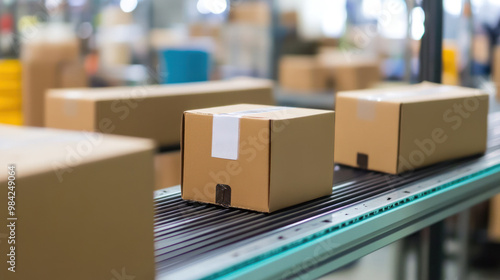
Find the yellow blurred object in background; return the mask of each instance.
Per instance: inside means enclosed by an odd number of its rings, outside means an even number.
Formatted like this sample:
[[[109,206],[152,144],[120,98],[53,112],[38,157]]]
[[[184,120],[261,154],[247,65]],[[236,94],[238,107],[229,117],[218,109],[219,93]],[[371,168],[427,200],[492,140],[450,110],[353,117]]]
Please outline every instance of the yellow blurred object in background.
[[[6,111],[17,110],[21,111],[21,99],[17,97],[9,97],[1,96],[0,94],[0,112]]]
[[[442,76],[442,83],[448,85],[459,85],[459,75],[457,59],[457,50],[454,45],[449,43],[445,43],[443,47],[442,56],[443,63],[442,68],[443,69]]]
[[[23,124],[22,114],[21,110],[12,110],[10,111],[0,111],[0,123],[2,124],[19,125],[19,126]]]
[[[0,60],[0,123],[15,125],[22,125],[22,117],[21,106],[22,102],[21,87],[21,63],[17,60]]]

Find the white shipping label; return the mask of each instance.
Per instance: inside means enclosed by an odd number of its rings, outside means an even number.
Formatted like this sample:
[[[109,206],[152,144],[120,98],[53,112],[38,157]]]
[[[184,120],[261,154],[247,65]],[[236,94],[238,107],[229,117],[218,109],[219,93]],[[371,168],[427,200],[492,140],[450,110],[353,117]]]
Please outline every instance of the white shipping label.
[[[238,160],[240,118],[243,116],[254,114],[277,111],[288,109],[290,107],[268,107],[266,108],[257,109],[221,114],[217,114],[213,116],[212,133],[212,149],[211,153],[212,157],[225,159]]]
[[[219,158],[234,160],[237,160],[238,156],[239,140],[239,131],[240,117],[233,115],[219,115],[213,115],[212,140],[212,157]]]

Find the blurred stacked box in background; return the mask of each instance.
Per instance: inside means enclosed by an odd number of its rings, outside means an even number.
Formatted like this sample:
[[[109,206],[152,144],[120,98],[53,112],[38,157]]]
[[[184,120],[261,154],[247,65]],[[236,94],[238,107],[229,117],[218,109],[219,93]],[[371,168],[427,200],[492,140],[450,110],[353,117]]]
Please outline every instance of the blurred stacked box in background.
[[[224,26],[222,35],[225,52],[221,73],[221,78],[229,78],[244,75],[258,77],[269,77],[271,74],[271,46],[272,48],[271,12],[270,3],[263,1],[248,2],[241,1],[231,6],[228,23]]]
[[[272,93],[272,82],[266,79],[242,78],[236,78],[231,80],[167,85],[157,85],[134,87],[80,88],[53,89],[48,91],[45,98],[45,126],[60,129],[95,131],[106,133],[154,139],[160,147],[178,146],[180,142],[180,136],[181,118],[184,111],[199,108],[213,106],[221,106],[230,104],[241,103],[272,105],[274,101]]]
[[[80,88],[54,89],[47,92],[45,100],[45,126],[54,128],[87,131],[98,131],[103,133],[125,135],[154,139],[160,152],[155,155],[156,182],[155,189],[161,189],[180,184],[181,158],[179,148],[181,141],[181,120],[183,112],[187,110],[206,107],[228,105],[237,103],[264,104],[274,105],[271,80],[247,78],[236,78],[230,80],[164,85],[156,85],[136,87],[113,87],[84,89]]]
[[[315,56],[305,55],[286,55],[281,58],[279,66],[279,76],[280,86],[285,89],[293,91],[298,91],[306,93],[312,93],[325,90],[329,88],[326,74],[320,66]]]
[[[496,95],[500,100],[500,50],[500,46],[495,46],[493,50],[492,65],[491,79],[494,85],[496,91]]]
[[[178,150],[174,151],[166,152],[156,154],[154,158],[155,174],[155,190],[158,190],[177,185],[181,185],[181,152]]]
[[[327,77],[332,80],[333,87],[337,91],[353,90],[369,88],[381,80],[380,66],[381,64],[377,56],[357,51],[352,51],[333,48],[321,48],[318,57],[319,63],[326,73]]]
[[[0,60],[0,123],[15,125],[22,125],[22,111],[21,104],[22,106],[21,83],[21,63],[17,60]]]
[[[318,55],[287,55],[282,57],[280,61],[279,74],[279,82],[282,88],[293,92],[310,93],[335,90],[336,91],[355,90],[369,88],[382,80],[382,75],[380,69],[381,65],[379,59],[375,56],[359,52],[322,47]]]
[[[137,29],[133,24],[133,19],[132,14],[123,12],[120,8],[112,6],[106,6],[102,12],[101,23],[99,27],[98,34],[99,38],[97,47],[99,51],[101,60],[101,66],[105,66],[110,69],[114,66],[126,65],[132,63],[132,47],[131,40],[140,34]]]
[[[240,3],[237,3],[232,6],[229,15],[229,21],[233,23],[241,23],[255,25],[266,26],[271,23],[271,13],[270,8],[268,2],[261,1],[257,1],[251,2],[240,1]]]
[[[80,52],[80,46],[78,40],[69,27],[61,24],[38,25],[34,36],[22,43],[22,54],[21,58],[23,69],[22,89],[23,95],[23,117],[25,125],[32,126],[43,126],[44,108],[44,97],[46,90],[53,88],[80,87],[86,87],[88,82],[83,63],[79,60]]]

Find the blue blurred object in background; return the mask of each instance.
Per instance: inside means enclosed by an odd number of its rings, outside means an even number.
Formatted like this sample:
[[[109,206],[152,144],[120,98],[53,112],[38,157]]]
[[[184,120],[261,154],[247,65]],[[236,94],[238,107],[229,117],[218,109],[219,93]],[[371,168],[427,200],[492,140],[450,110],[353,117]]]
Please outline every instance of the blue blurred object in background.
[[[166,49],[161,51],[159,55],[160,61],[160,67],[161,73],[165,73],[165,75],[161,75],[160,79],[162,84],[167,84],[193,82],[205,81],[209,81],[210,65],[210,56],[208,52],[202,50],[182,49]]]

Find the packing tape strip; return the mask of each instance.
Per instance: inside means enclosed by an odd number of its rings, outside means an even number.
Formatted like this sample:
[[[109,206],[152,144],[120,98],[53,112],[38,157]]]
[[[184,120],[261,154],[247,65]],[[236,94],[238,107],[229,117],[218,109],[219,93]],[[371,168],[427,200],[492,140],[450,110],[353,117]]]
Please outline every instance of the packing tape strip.
[[[289,109],[291,107],[268,107],[264,108],[242,111],[230,113],[216,114],[213,116],[212,131],[212,145],[211,156],[215,158],[220,158],[224,159],[237,160],[238,158],[239,141],[240,117],[252,114],[264,113]]]
[[[456,87],[450,86],[439,86],[437,87],[425,88],[417,90],[411,91],[403,91],[399,92],[391,91],[380,94],[376,94],[358,97],[357,114],[358,118],[364,120],[374,120],[376,113],[375,107],[377,102],[387,101],[399,98],[418,96],[432,95],[443,92],[450,91]]]

